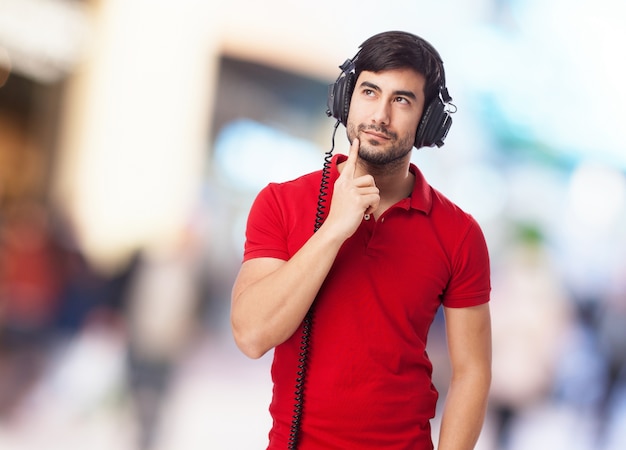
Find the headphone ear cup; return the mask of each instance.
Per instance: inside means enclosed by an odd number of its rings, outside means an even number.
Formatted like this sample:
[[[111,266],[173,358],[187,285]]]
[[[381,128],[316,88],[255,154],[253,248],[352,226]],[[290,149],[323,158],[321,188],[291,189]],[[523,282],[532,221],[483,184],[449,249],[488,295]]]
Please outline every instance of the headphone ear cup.
[[[441,147],[445,138],[447,135],[452,123],[452,120],[448,111],[446,111],[444,103],[438,97],[428,105],[424,112],[417,128],[415,142],[414,144],[416,148],[420,148],[426,146],[430,147],[434,146]]]
[[[347,122],[352,93],[354,88],[355,80],[355,74],[352,72],[348,72],[341,76],[334,84],[329,86],[329,96],[327,102],[329,115],[340,121],[345,126]]]
[[[356,78],[354,73],[351,72],[346,75],[345,87],[343,91],[343,105],[341,122],[345,127],[347,124],[348,117],[351,101],[351,99],[354,89]]]

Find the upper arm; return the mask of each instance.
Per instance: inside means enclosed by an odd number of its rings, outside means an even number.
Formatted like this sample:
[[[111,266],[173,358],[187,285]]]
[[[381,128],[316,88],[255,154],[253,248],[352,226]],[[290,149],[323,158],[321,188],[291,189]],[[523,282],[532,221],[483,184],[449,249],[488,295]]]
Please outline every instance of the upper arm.
[[[461,308],[444,307],[449,354],[453,375],[463,371],[477,369],[483,371],[488,377],[491,370],[491,324],[489,302],[476,306]]]

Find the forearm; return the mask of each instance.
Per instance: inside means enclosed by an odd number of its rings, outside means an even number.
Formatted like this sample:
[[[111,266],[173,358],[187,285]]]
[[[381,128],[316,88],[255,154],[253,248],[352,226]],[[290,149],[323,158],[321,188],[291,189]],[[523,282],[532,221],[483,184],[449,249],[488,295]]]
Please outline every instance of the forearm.
[[[332,265],[343,240],[322,227],[290,260],[283,263],[275,270],[249,284],[244,280],[238,280],[233,291],[231,314],[231,323],[236,343],[245,354],[254,358],[260,357],[272,348],[288,339],[297,329],[313,302]]]
[[[349,155],[335,183],[329,212],[323,224],[289,261],[270,260],[258,261],[253,260],[244,263],[233,288],[231,311],[231,324],[237,345],[249,357],[260,357],[272,348],[288,339],[298,327],[306,315],[331,268],[341,246],[356,230],[361,223],[365,212],[375,212],[380,200],[379,192],[371,175],[356,176],[356,163],[358,156],[359,141],[355,138],[352,142]]]
[[[438,450],[469,450],[474,449],[482,428],[486,412],[490,378],[488,370],[482,370],[472,374],[453,378],[446,399],[439,437]]]

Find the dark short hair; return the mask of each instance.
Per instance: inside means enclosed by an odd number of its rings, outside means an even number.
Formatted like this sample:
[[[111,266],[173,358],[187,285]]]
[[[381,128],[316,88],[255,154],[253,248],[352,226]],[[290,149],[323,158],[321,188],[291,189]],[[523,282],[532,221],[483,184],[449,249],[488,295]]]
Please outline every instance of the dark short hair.
[[[424,76],[426,81],[424,91],[426,105],[439,94],[440,89],[445,83],[443,71],[443,64],[439,55],[432,45],[420,37],[410,33],[401,31],[389,31],[374,35],[361,44],[360,49],[355,60],[355,73],[356,79],[364,71],[379,72],[384,70],[409,68]]]

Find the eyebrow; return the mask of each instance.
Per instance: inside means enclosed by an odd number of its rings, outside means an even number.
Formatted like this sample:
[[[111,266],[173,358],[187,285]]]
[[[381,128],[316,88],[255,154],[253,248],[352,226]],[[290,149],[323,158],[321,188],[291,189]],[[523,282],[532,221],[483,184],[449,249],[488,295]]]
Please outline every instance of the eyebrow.
[[[393,92],[394,95],[405,96],[410,98],[414,100],[416,100],[416,96],[412,91],[402,90],[397,90]],[[378,92],[382,91],[379,86],[375,84],[368,81],[364,81],[359,85],[362,87],[367,87],[372,89]]]

